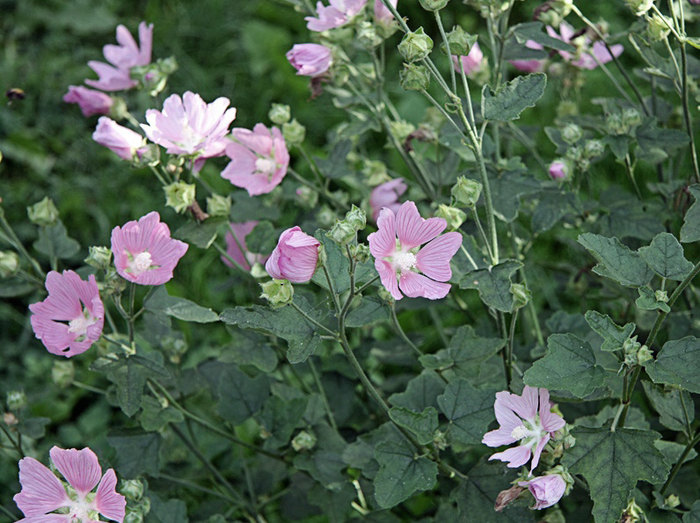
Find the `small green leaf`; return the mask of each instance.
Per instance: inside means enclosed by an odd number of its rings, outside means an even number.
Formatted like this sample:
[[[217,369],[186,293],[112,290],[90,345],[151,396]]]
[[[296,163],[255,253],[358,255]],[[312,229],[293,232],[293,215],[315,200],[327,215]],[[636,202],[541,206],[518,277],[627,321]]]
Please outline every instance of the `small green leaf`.
[[[209,308],[202,307],[191,301],[183,298],[168,295],[167,291],[164,286],[160,286],[149,296],[144,305],[147,310],[156,314],[163,314],[183,321],[201,323],[211,323],[219,320],[219,315]]]
[[[132,432],[112,434],[106,437],[110,446],[116,450],[116,463],[115,467],[120,476],[124,479],[134,479],[141,474],[149,474],[157,477],[159,473],[159,454],[161,439],[157,432],[146,433]]]
[[[178,423],[184,421],[184,417],[182,413],[173,407],[169,406],[164,409],[156,399],[150,396],[143,396],[141,405],[142,411],[139,417],[139,421],[143,429],[147,432],[152,432],[161,430],[170,423]]]
[[[380,466],[374,482],[375,490],[375,498],[380,508],[390,508],[404,501],[416,492],[432,489],[436,481],[438,468],[436,463],[423,456],[419,457],[404,439],[398,443],[390,442],[382,442],[375,448],[375,458]]]
[[[308,397],[303,397],[293,398],[287,401],[277,396],[272,396],[266,403],[260,415],[260,422],[265,431],[269,434],[268,442],[274,446],[279,447],[287,444],[291,438],[293,432],[297,425],[301,423],[308,401]]]
[[[654,360],[646,364],[646,371],[655,383],[662,383],[676,385],[693,393],[700,393],[700,341],[692,335],[678,340],[666,342]]]
[[[598,260],[599,264],[594,267],[593,271],[598,275],[612,279],[624,286],[631,287],[639,287],[648,284],[654,274],[639,253],[634,252],[620,243],[617,238],[610,238],[590,233],[586,233],[579,236],[578,241],[583,246]]]
[[[265,220],[258,223],[244,239],[239,238],[239,241],[244,242],[246,247],[249,252],[263,254],[263,255],[270,254],[276,247],[279,235],[270,221]]]
[[[511,27],[509,31],[513,34],[518,43],[524,44],[530,40],[549,48],[574,53],[577,49],[572,45],[561,40],[550,36],[541,30],[545,27],[542,22],[524,22]]]
[[[602,385],[606,376],[604,369],[595,363],[595,354],[590,344],[572,334],[553,334],[547,339],[548,351],[544,357],[538,360],[526,371],[523,380],[528,386],[568,391],[577,397],[581,398],[586,396]]]
[[[647,396],[655,410],[659,413],[660,417],[659,422],[666,427],[675,431],[683,431],[687,429],[687,423],[692,423],[695,418],[695,405],[689,393],[674,387],[664,387],[659,385],[655,385],[645,379],[642,383]]]
[[[242,423],[261,409],[270,395],[270,389],[268,377],[262,374],[252,379],[234,366],[227,366],[219,378],[218,393],[220,399],[217,407],[217,411],[221,417],[235,425]]]
[[[680,232],[680,238],[682,243],[691,243],[700,240],[700,184],[696,184],[688,187],[689,192],[693,195],[695,201],[685,214],[683,225]]]
[[[138,355],[134,355],[127,358],[123,358],[116,361],[111,361],[98,367],[94,365],[90,369],[105,373],[108,379],[117,386],[117,400],[122,411],[129,417],[133,416],[140,409],[144,386],[148,378],[170,378],[170,373],[158,363]]]
[[[345,250],[332,240],[325,235],[325,231],[321,230],[317,230],[315,236],[321,243],[325,251],[325,267],[329,274],[330,279],[333,284],[336,293],[340,294],[348,290],[350,285],[349,271],[350,263]],[[318,269],[313,276],[312,281],[326,290],[330,290],[323,269]]]
[[[428,407],[437,407],[437,397],[444,391],[445,385],[435,372],[429,371],[423,371],[420,375],[414,378],[409,382],[405,391],[401,393],[395,393],[389,397],[389,403],[394,406],[403,407],[407,408],[416,412],[421,412]]]
[[[400,426],[405,428],[412,432],[421,445],[426,445],[432,442],[434,438],[434,434],[438,427],[438,414],[436,409],[432,407],[428,407],[419,414],[409,409],[402,407],[392,407],[389,412],[390,418]]]
[[[642,124],[635,130],[635,136],[641,149],[646,150],[657,148],[667,151],[671,151],[685,146],[689,143],[689,138],[686,132],[676,129],[667,129],[658,127],[656,118],[646,118]]]
[[[20,277],[12,277],[0,280],[0,298],[12,298],[22,296],[30,293],[36,290],[36,286]]]
[[[694,502],[689,512],[684,514],[682,520],[683,523],[700,523],[700,500]],[[694,46],[697,47],[697,45]]]
[[[332,150],[326,159],[316,157],[315,162],[322,174],[329,179],[336,179],[352,173],[347,164],[347,158],[352,149],[352,141],[348,139],[337,142],[334,146]]]
[[[575,427],[571,433],[576,439],[576,445],[565,452],[562,462],[573,474],[582,474],[589,484],[591,497],[594,503],[593,512],[596,523],[613,523],[619,520],[633,490],[639,480],[645,480],[655,484],[663,482],[670,470],[661,453],[654,444],[661,436],[656,432],[624,428],[618,428],[613,433],[608,426],[601,428]]]
[[[609,316],[600,313],[596,311],[587,311],[585,315],[585,319],[591,329],[601,336],[604,340],[601,350],[610,352],[622,349],[624,343],[633,333],[636,327],[635,323],[628,323],[621,327],[614,323]]]
[[[463,445],[474,445],[480,443],[494,417],[493,407],[495,399],[495,391],[475,389],[467,380],[460,378],[449,383],[443,395],[439,396],[437,400],[440,408],[449,421],[447,434],[451,442]]]
[[[544,93],[547,81],[547,76],[541,72],[524,76],[520,76],[502,86],[494,94],[489,86],[485,85],[482,91],[482,112],[484,119],[494,121],[508,121],[518,119],[520,115],[526,108],[534,106]]]
[[[390,314],[389,309],[386,302],[375,296],[363,298],[359,306],[351,311],[347,316],[345,325],[350,328],[359,327],[390,319]]]
[[[499,175],[489,175],[493,202],[494,212],[499,219],[508,223],[512,222],[518,217],[521,199],[526,196],[537,192],[542,188],[542,184],[538,181],[529,173],[523,170],[515,170],[511,171],[507,171]]]
[[[36,439],[44,437],[46,430],[46,426],[51,423],[51,419],[44,417],[31,417],[26,419],[22,419],[17,426],[17,429],[20,434]]]
[[[175,499],[171,499],[167,501],[162,501],[158,495],[149,491],[149,497],[151,502],[150,509],[146,517],[145,523],[188,523],[186,505],[184,501]]]
[[[689,275],[693,268],[693,264],[685,258],[682,246],[676,238],[671,234],[665,232],[656,236],[648,247],[642,247],[638,251],[646,261],[653,271],[663,278],[678,281],[682,281],[685,277]]]
[[[486,269],[477,270],[466,274],[460,281],[460,288],[467,289],[474,289],[478,290],[481,300],[487,305],[503,312],[511,312],[513,308],[513,296],[510,290],[511,284],[511,276],[523,266],[520,262],[512,260],[507,260],[497,265]]]
[[[75,256],[80,250],[80,244],[74,239],[69,237],[63,224],[60,220],[52,226],[44,226],[39,228],[38,239],[34,242],[33,247],[38,251],[50,258],[55,257],[59,259],[69,259]]]
[[[636,299],[635,304],[640,310],[660,310],[667,313],[671,310],[667,303],[662,301],[657,300],[655,292],[648,287],[639,287],[638,289],[639,297]]]
[[[202,222],[193,221],[177,229],[173,234],[173,238],[179,239],[202,249],[207,249],[213,244],[217,237],[218,230],[221,225],[226,222],[226,218],[210,218]]]

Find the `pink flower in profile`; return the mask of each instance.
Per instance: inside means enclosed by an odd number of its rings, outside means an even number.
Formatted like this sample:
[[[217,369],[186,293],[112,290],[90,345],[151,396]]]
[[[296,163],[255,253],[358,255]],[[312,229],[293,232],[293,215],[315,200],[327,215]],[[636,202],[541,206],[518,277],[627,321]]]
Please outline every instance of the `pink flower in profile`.
[[[30,305],[32,327],[36,337],[41,340],[50,353],[67,357],[71,357],[84,352],[101,336],[104,322],[104,308],[94,275],[90,275],[87,282],[83,280],[75,272],[68,270],[61,273],[54,271],[48,273],[45,284],[49,295],[44,301]]]
[[[569,169],[565,162],[561,160],[556,160],[550,164],[549,170],[549,174],[552,179],[564,179],[568,178],[569,174]]]
[[[98,459],[90,448],[65,450],[55,446],[50,451],[51,460],[56,468],[66,480],[68,485],[64,485],[52,471],[34,458],[26,457],[19,461],[19,478],[22,490],[12,498],[26,517],[16,523],[97,523],[100,515],[118,523],[123,523],[125,515],[126,499],[116,491],[117,478],[114,470],[110,469],[103,475]],[[97,486],[97,491],[92,495],[92,490]]]
[[[375,0],[374,7],[374,16],[376,21],[381,24],[386,26],[387,25],[394,21],[394,17],[390,10],[385,6],[382,0]],[[391,5],[396,8],[397,6],[398,0],[390,0]]]
[[[490,447],[497,447],[519,442],[518,446],[509,449],[492,455],[489,460],[497,459],[508,463],[508,468],[517,468],[526,464],[532,458],[531,471],[535,469],[539,461],[541,453],[553,433],[564,427],[565,423],[563,418],[551,412],[551,404],[549,400],[549,390],[542,388],[533,388],[526,385],[521,396],[504,391],[497,393],[494,407],[496,418],[500,425],[498,429],[490,432],[485,435],[482,442]]]
[[[231,223],[232,231],[228,231],[225,238],[227,248],[226,253],[245,269],[249,271],[255,263],[264,264],[269,256],[249,252],[245,242],[245,238],[255,227],[259,223],[256,221],[249,221],[241,223]],[[229,268],[234,266],[227,258],[222,256],[222,260]]]
[[[136,86],[138,82],[130,78],[130,71],[132,67],[148,65],[151,61],[153,24],[149,25],[142,21],[139,25],[139,31],[140,49],[126,26],[118,25],[116,32],[116,38],[119,45],[104,45],[103,52],[105,57],[109,64],[97,61],[88,61],[88,66],[98,74],[99,80],[85,80],[86,84],[103,91],[115,91],[126,90]]]
[[[466,56],[460,56],[452,55],[453,67],[457,72],[461,72],[460,65],[461,60],[461,66],[464,70],[465,74],[469,75],[476,72],[481,68],[483,60],[483,54],[477,42],[476,41]]]
[[[319,44],[306,43],[308,44],[295,44],[291,50],[287,52],[286,56],[291,65],[297,70],[297,75],[316,77],[321,75],[329,69],[332,63],[331,49]]]
[[[614,59],[603,42],[598,40],[594,42],[591,48],[591,38],[586,34],[582,37],[575,37],[576,33],[571,25],[563,21],[559,27],[560,35],[554,28],[547,26],[547,31],[550,36],[571,44],[578,48],[578,53],[575,55],[566,51],[557,51],[565,60],[582,69],[592,70],[598,67],[598,62],[604,64]],[[624,51],[624,47],[620,44],[609,46],[614,56],[617,57]],[[588,52],[590,51],[595,57],[595,58]]]
[[[136,221],[130,221],[122,227],[117,226],[113,229],[111,237],[111,248],[114,255],[116,269],[119,275],[129,281],[142,285],[161,285],[172,279],[174,268],[188,249],[188,245],[178,240],[172,239],[167,224],[160,222],[160,215],[154,211]]]
[[[451,277],[450,261],[462,243],[462,235],[456,231],[439,236],[448,224],[443,218],[430,218],[426,220],[421,217],[414,202],[408,201],[401,205],[396,215],[390,208],[383,208],[380,212],[377,222],[379,230],[368,237],[370,251],[375,259],[375,267],[384,286],[397,301],[403,297],[399,289],[408,297],[424,297],[430,299],[440,299],[446,296],[452,286],[446,283]],[[420,245],[427,243],[421,250]]]
[[[69,86],[69,91],[63,96],[63,101],[67,103],[74,103],[78,104],[84,116],[88,117],[95,114],[108,114],[113,104],[112,98],[104,93],[80,86]]]
[[[229,141],[225,138],[229,131],[229,126],[236,116],[236,108],[228,108],[230,100],[224,97],[217,98],[214,102],[208,104],[197,94],[188,91],[181,97],[175,93],[164,101],[162,112],[154,109],[146,110],[147,124],[140,124],[149,140],[166,148],[169,154],[196,156],[200,158],[210,158],[223,155]]]
[[[531,60],[513,60],[509,61],[515,68],[522,72],[529,73],[541,72],[544,68],[544,61],[539,59],[535,59]],[[537,50],[543,50],[544,48],[542,45],[532,40],[526,40],[525,46],[530,49]]]
[[[401,205],[397,199],[407,191],[407,185],[403,182],[403,178],[397,178],[379,185],[372,190],[370,197],[369,203],[372,210],[372,218],[376,224],[380,212],[383,207],[391,209],[394,213],[398,212]]]
[[[531,508],[537,510],[547,508],[557,503],[565,493],[567,488],[567,484],[563,477],[559,474],[547,474],[522,482],[517,482],[520,487],[527,487],[535,499],[536,503]]]
[[[339,27],[345,24],[353,17],[360,12],[368,0],[329,0],[331,5],[325,6],[321,1],[317,2],[317,17],[310,16],[305,18],[309,30],[319,32]]]
[[[251,196],[269,193],[278,185],[286,175],[290,157],[282,134],[278,128],[274,127],[270,129],[260,123],[251,130],[240,128],[232,129],[233,141],[226,148],[226,154],[231,160],[221,174],[223,178],[227,179],[235,186],[246,189]]]
[[[103,116],[99,118],[97,126],[92,136],[93,140],[115,152],[122,159],[131,161],[143,146],[145,141],[143,136],[129,129],[118,124],[108,117]]]
[[[276,279],[286,279],[293,283],[304,283],[311,279],[315,271],[318,258],[318,247],[321,243],[314,238],[302,232],[300,227],[296,226],[286,230],[280,235],[278,243],[266,263],[265,268],[269,275]]]

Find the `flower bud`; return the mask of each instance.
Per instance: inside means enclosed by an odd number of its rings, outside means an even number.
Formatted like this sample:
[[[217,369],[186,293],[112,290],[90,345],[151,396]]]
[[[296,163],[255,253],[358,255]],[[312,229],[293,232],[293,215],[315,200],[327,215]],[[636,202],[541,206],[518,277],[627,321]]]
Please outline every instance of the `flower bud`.
[[[305,127],[301,124],[295,119],[282,125],[282,130],[283,136],[285,140],[288,145],[296,145],[301,144],[304,140],[306,131]]]
[[[14,274],[18,271],[19,267],[19,259],[18,255],[14,252],[10,251],[0,251],[0,277],[6,278]]]
[[[73,383],[75,376],[75,368],[73,362],[70,360],[64,360],[60,361],[55,361],[52,367],[51,375],[53,383],[60,388],[67,388]]]
[[[4,414],[3,412],[3,421],[8,427],[12,427],[16,426],[19,422],[17,418],[13,413],[9,412],[5,412]]]
[[[634,128],[640,125],[642,121],[641,114],[636,109],[632,108],[627,108],[622,111],[621,119],[623,124],[629,129]]]
[[[366,225],[366,212],[353,204],[350,211],[345,215],[345,221],[351,225],[355,230],[355,231],[359,231],[364,229]]]
[[[370,50],[381,44],[382,40],[381,36],[377,33],[377,27],[372,22],[364,21],[359,24],[356,38],[358,43],[364,48]]]
[[[449,0],[419,0],[420,4],[425,10],[430,11],[438,11],[444,8],[449,2]]]
[[[122,480],[120,490],[119,488],[120,493],[124,495],[129,501],[133,501],[138,502],[142,499],[144,493],[145,487],[142,481],[137,479],[131,480]]]
[[[629,131],[629,127],[623,122],[622,115],[621,113],[613,113],[608,115],[606,119],[606,128],[609,134],[614,135],[624,135]]]
[[[627,7],[637,16],[641,16],[647,13],[651,8],[654,3],[654,0],[625,0]]]
[[[196,186],[194,184],[190,184],[180,181],[166,186],[163,189],[166,196],[166,205],[172,207],[177,213],[184,213],[194,203]]]
[[[433,42],[431,38],[425,34],[423,28],[421,27],[414,32],[410,32],[405,34],[398,47],[399,52],[407,62],[412,62],[421,60],[427,57],[430,53],[433,47]]]
[[[326,235],[328,237],[340,245],[345,245],[351,242],[356,237],[356,231],[354,227],[345,220],[338,220]]]
[[[622,515],[621,521],[632,523],[642,522],[647,521],[644,511],[635,501],[634,497],[632,497],[629,502]]]
[[[321,226],[325,228],[329,227],[333,224],[336,219],[336,215],[332,209],[326,205],[323,205],[317,213],[316,218],[318,222]]]
[[[647,16],[647,36],[653,41],[660,41],[665,39],[669,35],[670,31],[669,26],[672,26],[673,22],[670,18],[663,15],[659,15],[658,13],[654,13],[651,17]]]
[[[312,433],[305,431],[301,431],[291,442],[293,449],[298,452],[305,450],[310,450],[314,448],[316,444],[317,440],[316,436]]]
[[[561,136],[564,141],[570,145],[572,145],[579,141],[583,136],[582,129],[578,125],[571,123],[565,125],[561,132]]]
[[[170,361],[175,364],[179,364],[182,356],[186,353],[189,347],[185,339],[183,338],[172,336],[167,336],[162,339],[161,344],[163,350],[168,356]],[[163,408],[167,408],[166,404]]]
[[[29,220],[33,223],[40,226],[49,226],[55,224],[59,217],[58,211],[52,199],[46,196],[43,200],[27,208]]]
[[[558,159],[551,163],[549,169],[549,174],[552,179],[565,180],[570,177],[570,169],[567,162],[562,159]]]
[[[452,196],[457,204],[467,208],[471,208],[475,206],[480,196],[483,187],[481,183],[462,176],[458,178],[457,183],[452,187],[451,192]]]
[[[468,56],[474,44],[477,40],[477,35],[472,35],[466,32],[459,26],[454,26],[451,32],[446,35],[450,50],[450,54],[458,56]],[[446,46],[442,45],[443,51],[447,52]]]
[[[96,269],[107,270],[110,266],[111,262],[112,252],[109,247],[99,246],[89,246],[89,256],[84,260],[86,264]]]
[[[386,165],[380,161],[372,160],[365,160],[362,169],[362,173],[367,179],[367,184],[371,186],[375,186],[390,180]]]
[[[394,138],[401,143],[405,142],[410,134],[415,131],[415,126],[412,124],[404,120],[390,122],[390,131]]]
[[[214,194],[210,197],[207,197],[206,202],[207,208],[207,212],[210,216],[215,217],[219,216],[224,217],[228,217],[230,214],[232,203],[230,196],[224,197],[218,194]]]
[[[301,203],[304,207],[311,209],[315,207],[318,201],[318,195],[317,191],[306,186],[300,186],[295,192]]]
[[[143,511],[138,510],[130,510],[125,514],[124,523],[143,523],[144,519]]]
[[[510,288],[510,291],[513,296],[514,302],[514,309],[519,309],[525,306],[531,300],[532,294],[526,286],[521,284],[513,283]]]
[[[656,301],[666,303],[670,300],[669,299],[667,291],[659,290],[658,290],[654,293]]]
[[[106,295],[119,295],[125,290],[127,281],[120,276],[119,276],[114,268],[110,268],[107,272],[105,276],[104,289]]]
[[[20,391],[11,391],[7,392],[7,396],[6,400],[7,408],[11,411],[16,411],[21,409],[27,405],[27,398],[24,392]]]
[[[680,500],[678,496],[674,494],[673,494],[664,500],[667,507],[673,509],[679,506],[680,504]]]
[[[350,246],[350,251],[351,255],[357,262],[362,263],[368,261],[370,256],[370,252],[368,246],[364,244],[354,245]]]
[[[294,289],[291,283],[287,280],[280,280],[275,279],[261,284],[262,292],[261,297],[267,300],[273,308],[285,306],[292,302],[293,299]]]
[[[269,119],[276,125],[282,125],[289,122],[291,118],[291,111],[289,105],[273,103],[270,110],[268,114]]]
[[[603,143],[600,140],[594,139],[585,142],[584,149],[584,156],[588,158],[594,158],[600,156],[604,153],[605,147]]]
[[[400,81],[401,87],[405,90],[423,91],[428,89],[430,85],[430,74],[425,66],[412,64],[408,63],[404,63],[404,68],[400,72]]]
[[[461,225],[463,224],[467,217],[466,213],[455,207],[440,204],[436,213],[437,217],[445,219],[447,223],[447,230],[458,230]]]

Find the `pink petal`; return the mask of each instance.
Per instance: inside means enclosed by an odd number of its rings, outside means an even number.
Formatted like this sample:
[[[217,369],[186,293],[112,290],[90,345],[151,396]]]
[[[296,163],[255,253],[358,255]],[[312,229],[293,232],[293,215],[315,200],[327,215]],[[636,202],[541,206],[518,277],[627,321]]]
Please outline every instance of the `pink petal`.
[[[245,238],[255,227],[259,223],[256,221],[248,221],[243,223],[232,223],[231,227],[233,234],[230,230],[226,233],[225,240],[227,247],[227,254],[246,270],[250,270],[250,265],[246,257],[244,252],[241,251],[241,246],[247,253],[247,248],[245,242]],[[233,266],[229,260],[222,256],[224,263],[230,267]]]
[[[85,495],[93,490],[100,480],[102,472],[98,459],[94,452],[88,448],[80,450],[73,449],[65,450],[55,446],[50,451],[50,456],[53,463],[61,474],[65,477],[69,484],[78,492],[80,499],[84,499]]]
[[[565,420],[560,416],[551,412],[551,405],[549,399],[549,391],[546,389],[540,389],[539,408],[540,422],[542,426],[547,432],[551,433],[563,428],[565,424]]]
[[[496,459],[508,463],[506,467],[513,468],[518,468],[526,464],[529,459],[530,459],[531,453],[530,447],[525,445],[521,445],[490,456],[489,461]]]
[[[400,300],[403,296],[399,291],[396,271],[389,262],[379,259],[375,259],[375,268],[379,274],[382,285],[387,289],[395,300]]]
[[[60,481],[49,469],[34,458],[28,457],[19,460],[19,479],[22,486],[22,491],[14,496],[14,501],[25,516],[40,516],[62,507],[68,506],[72,503]]]
[[[125,512],[126,500],[124,496],[116,492],[116,484],[117,482],[116,475],[113,469],[109,469],[105,474],[99,484],[94,501],[94,505],[98,512],[104,516],[117,522],[122,523],[125,516]]]
[[[399,287],[404,294],[409,297],[422,297],[433,300],[444,298],[450,291],[451,285],[443,283],[436,282],[420,274],[409,271],[401,274],[399,282]]]
[[[416,267],[427,276],[437,281],[444,282],[448,281],[452,275],[450,265],[450,261],[462,243],[462,235],[458,232],[449,232],[431,241],[420,250],[417,254],[417,263]]]
[[[537,466],[539,462],[540,457],[544,447],[550,439],[550,434],[546,434],[538,443],[534,451],[533,460],[532,460],[530,472],[532,472]]]
[[[512,394],[502,396],[503,405],[516,413],[520,418],[533,421],[538,411],[538,389],[533,387],[525,386],[522,396]]]
[[[392,210],[387,208],[383,208],[380,213],[377,221],[378,231],[373,233],[368,236],[369,247],[372,255],[375,259],[379,259],[393,255],[396,250],[395,216]]]
[[[65,515],[59,514],[48,514],[42,515],[29,517],[19,520],[15,523],[72,523],[71,520],[70,515],[66,514]]]
[[[397,214],[396,219],[396,230],[403,250],[409,250],[431,240],[439,235],[446,227],[446,221],[441,218],[431,218],[426,220],[421,217],[414,202],[408,201],[402,205]]]
[[[499,447],[505,445],[509,445],[517,441],[519,441],[512,437],[512,430],[513,429],[509,430],[505,427],[499,427],[499,429],[486,433],[482,439],[482,443],[490,447]]]
[[[280,258],[280,250],[278,245],[273,251],[267,261],[265,265],[265,270],[272,278],[277,279],[284,279],[280,270],[279,264]]]

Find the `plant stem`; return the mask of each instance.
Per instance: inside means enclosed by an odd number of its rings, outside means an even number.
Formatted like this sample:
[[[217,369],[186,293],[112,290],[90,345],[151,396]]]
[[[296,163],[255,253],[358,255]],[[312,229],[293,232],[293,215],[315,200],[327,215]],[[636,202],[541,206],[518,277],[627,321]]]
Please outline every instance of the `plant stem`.
[[[245,269],[234,259],[217,243],[212,244],[216,250],[234,266],[246,274],[250,274],[250,272]]]
[[[4,423],[0,422],[0,429],[6,436],[14,448],[18,453],[22,459],[25,455],[21,446],[19,439],[15,440],[5,426]]]
[[[340,305],[338,295],[335,290],[335,286],[326,267],[325,263],[321,266],[326,279],[328,287],[337,313],[340,309]]]
[[[192,482],[187,481],[177,477],[167,474],[160,472],[158,478],[159,479],[163,479],[186,487],[191,489],[200,491],[219,498],[226,500],[235,504],[240,502],[220,492],[204,487]]]
[[[681,95],[684,118],[686,128],[690,141],[691,158],[693,166],[694,174],[696,183],[700,183],[700,168],[698,161],[695,141],[691,117],[689,108],[688,93],[688,70],[686,46],[684,42],[680,42],[682,68],[683,72],[682,77],[682,91]]]
[[[514,343],[515,331],[519,310],[516,309],[512,314],[510,325],[509,334],[507,343],[506,356],[506,369],[507,385],[509,389],[512,379],[513,355]]]
[[[395,304],[393,301],[390,308],[391,310],[392,321],[399,335],[419,357],[423,355],[423,354],[417,347],[408,337],[405,333],[399,322],[396,313]]]
[[[14,521],[16,520],[16,516],[2,505],[0,503],[0,511],[5,514],[9,519],[10,517],[10,521]]]
[[[315,365],[313,361],[313,357],[311,355],[307,360],[317,387],[322,399],[327,415],[329,421],[331,426],[336,433],[338,433],[338,427],[335,420],[326,394]]]
[[[129,291],[129,310],[127,322],[128,324],[128,330],[129,344],[133,350],[134,336],[134,316],[135,300],[136,284],[131,281]]]
[[[449,68],[451,76],[452,91],[455,93],[457,92],[457,86],[455,72],[454,68],[452,65],[452,55],[449,42],[444,29],[439,10],[435,10],[434,14],[441,36],[446,48],[448,59],[450,62],[450,66]],[[458,56],[458,61],[462,62],[461,61]]]
[[[461,250],[465,255],[468,260],[471,264],[473,266],[474,270],[478,270],[478,265],[477,265],[472,257],[463,245],[459,245]]]
[[[295,303],[291,301],[290,305],[303,317],[309,322],[318,328],[324,331],[331,336],[337,337],[337,333],[336,333],[323,325],[314,319],[310,316],[304,311]]]
[[[106,395],[108,391],[77,381],[78,380],[73,380],[72,385],[82,389],[102,395]]]
[[[378,280],[380,279],[380,275],[376,275],[370,280],[366,283],[361,286],[361,287],[354,291],[354,295],[358,295],[360,294],[366,289]]]
[[[679,459],[674,466],[669,475],[666,481],[659,491],[659,493],[663,496],[666,492],[670,486],[673,480],[677,474],[691,450],[700,442],[700,433],[697,434],[689,441]]]

